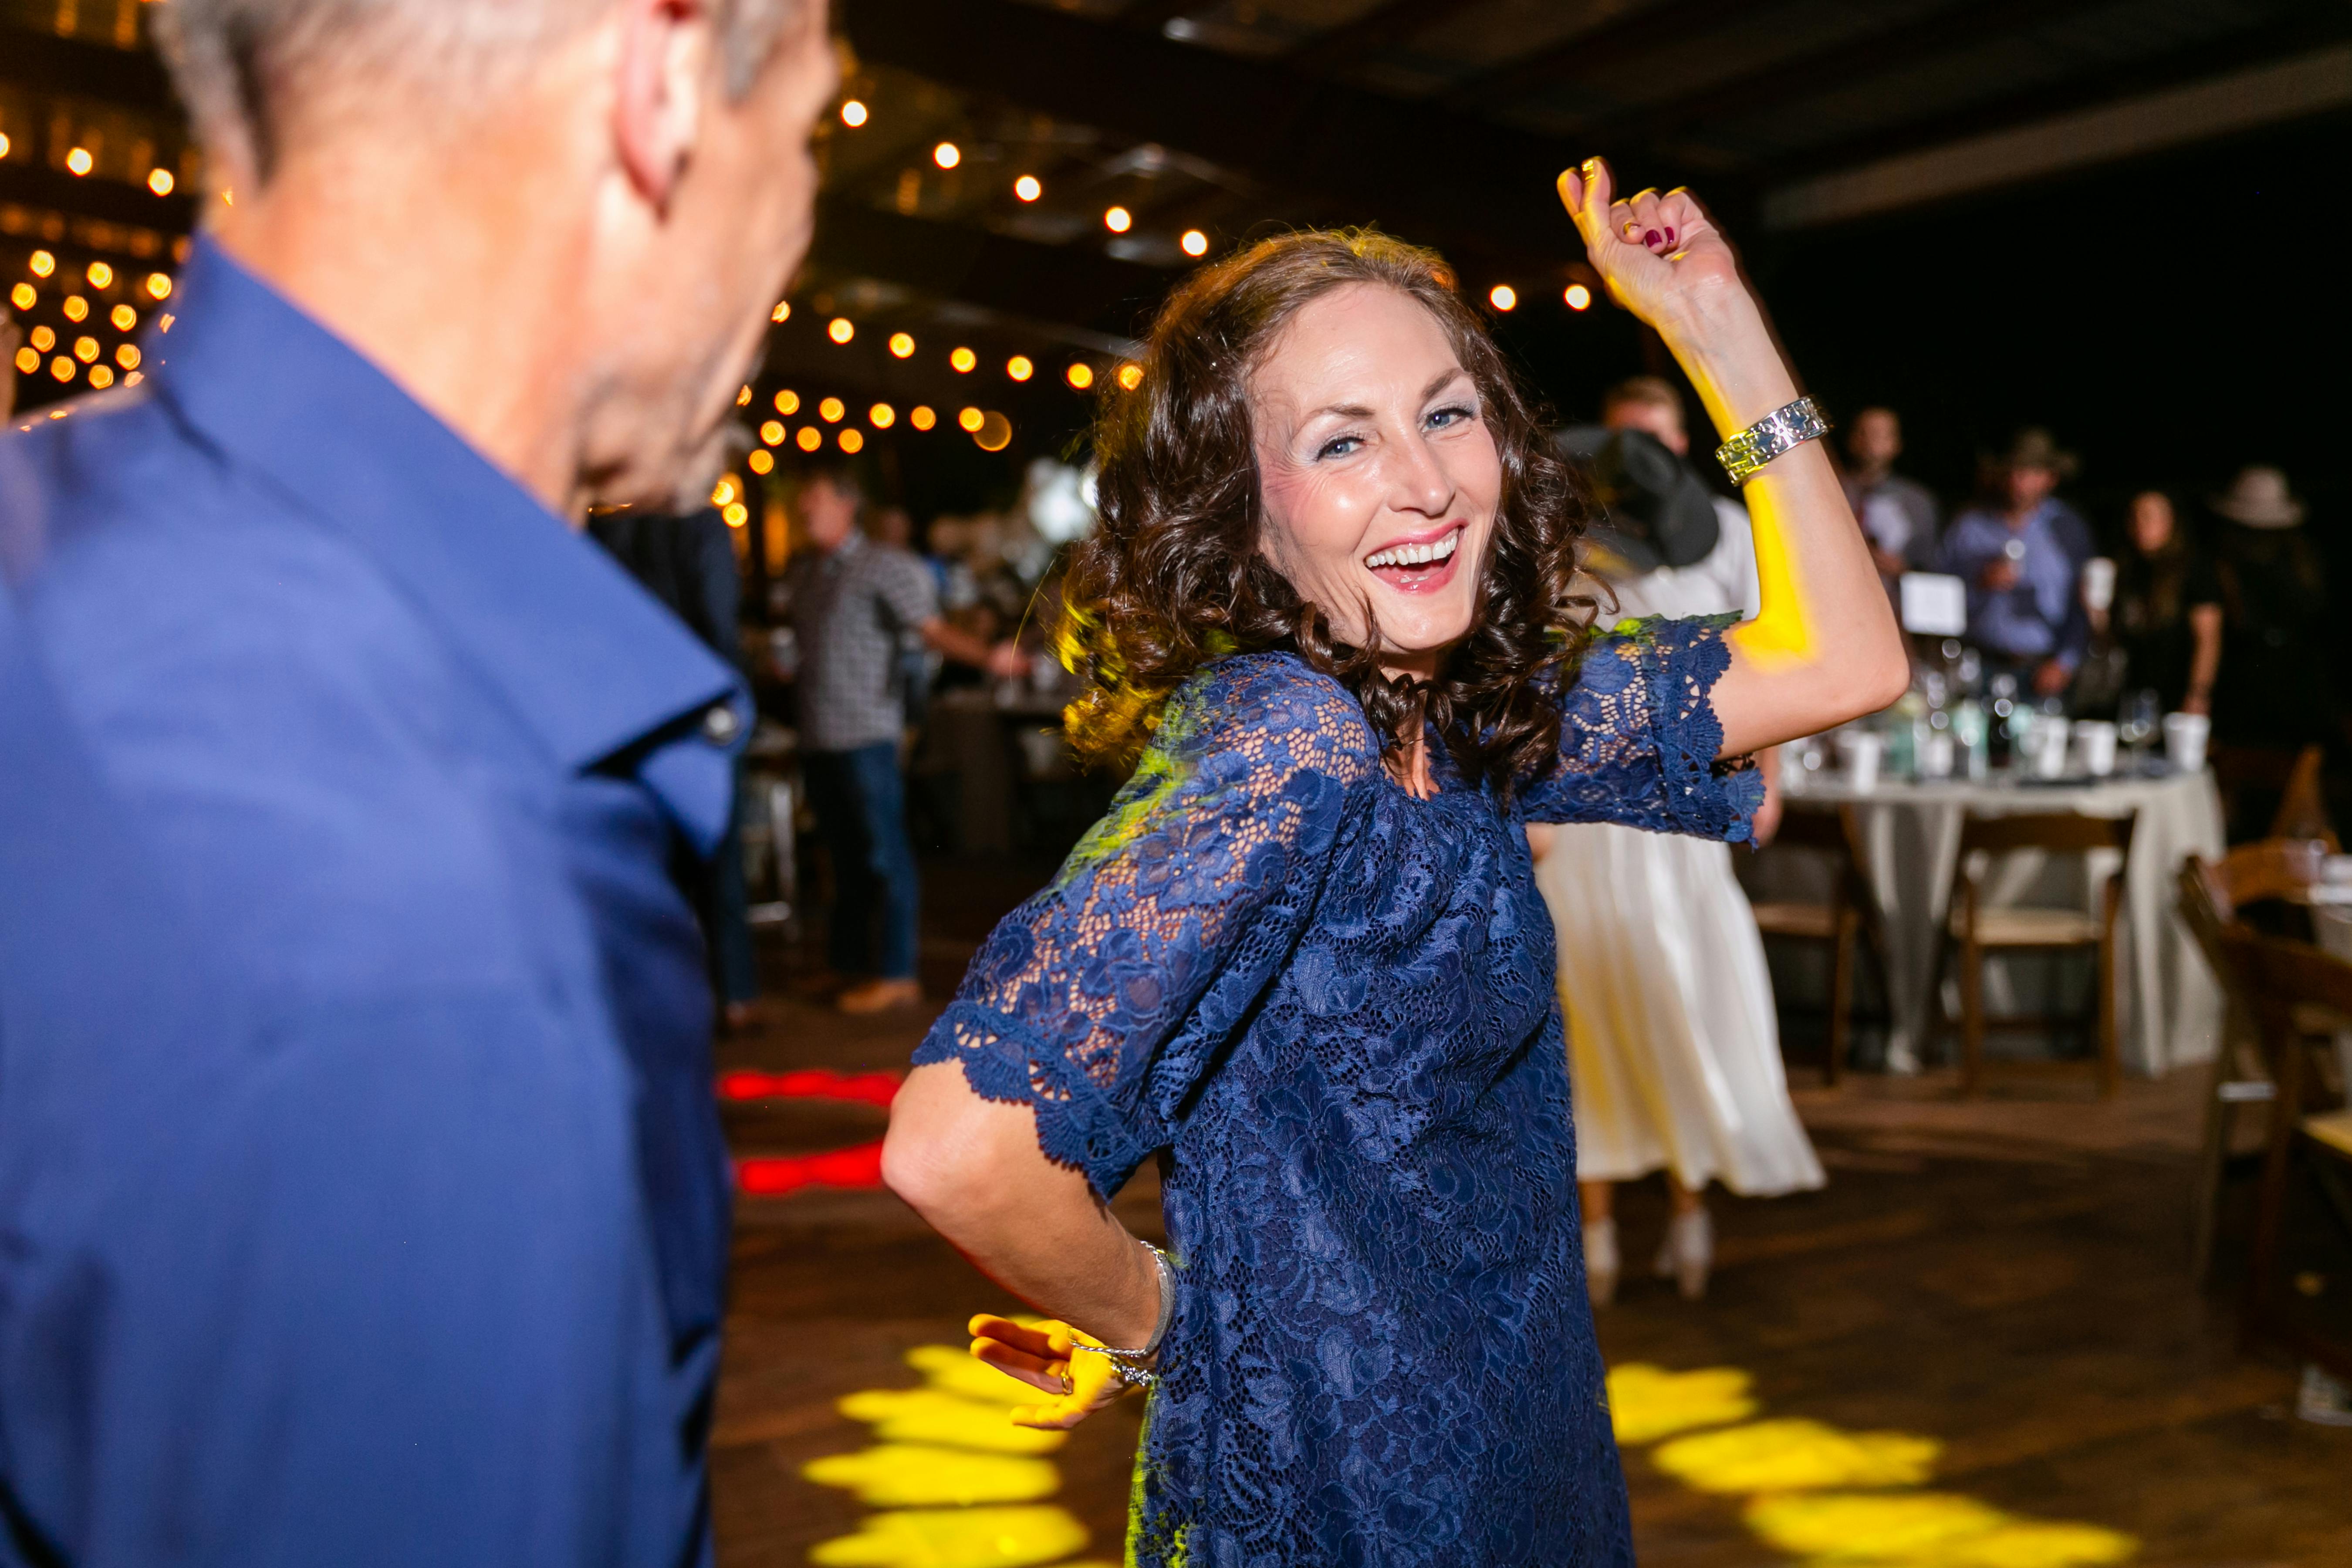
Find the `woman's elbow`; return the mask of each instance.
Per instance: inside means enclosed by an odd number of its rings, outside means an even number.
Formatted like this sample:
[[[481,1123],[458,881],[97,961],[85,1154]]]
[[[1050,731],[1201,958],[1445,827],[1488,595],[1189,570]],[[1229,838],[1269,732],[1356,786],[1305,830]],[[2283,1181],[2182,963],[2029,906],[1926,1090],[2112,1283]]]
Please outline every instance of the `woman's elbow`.
[[[1880,711],[1900,700],[1909,688],[1911,678],[1910,663],[1901,633],[1890,627],[1886,635],[1874,640],[1856,696],[1856,716]]]

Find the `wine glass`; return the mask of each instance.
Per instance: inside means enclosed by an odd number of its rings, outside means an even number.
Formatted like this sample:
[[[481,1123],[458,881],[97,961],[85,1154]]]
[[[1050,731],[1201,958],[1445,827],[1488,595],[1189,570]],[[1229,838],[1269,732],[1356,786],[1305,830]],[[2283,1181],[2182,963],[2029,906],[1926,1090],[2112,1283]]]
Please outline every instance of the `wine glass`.
[[[2158,692],[2141,688],[2129,693],[2118,710],[2118,737],[2132,753],[2137,763],[2144,754],[2145,749],[2158,731],[2161,720],[2161,705]]]

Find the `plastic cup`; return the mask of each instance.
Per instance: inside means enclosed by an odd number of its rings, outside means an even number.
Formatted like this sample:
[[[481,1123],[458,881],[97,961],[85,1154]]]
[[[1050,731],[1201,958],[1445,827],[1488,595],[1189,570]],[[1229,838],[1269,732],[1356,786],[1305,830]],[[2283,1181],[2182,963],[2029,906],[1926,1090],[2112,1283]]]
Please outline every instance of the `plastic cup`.
[[[2076,755],[2085,773],[2095,778],[2107,777],[2113,773],[2116,762],[2118,734],[2117,726],[2108,721],[2076,721],[2073,727],[2073,737]]]
[[[2032,721],[2025,738],[2030,767],[2032,776],[2038,779],[2050,780],[2061,777],[2065,770],[2069,725],[2063,717],[2039,713]]]
[[[2103,612],[2111,607],[2117,578],[2117,563],[2111,558],[2093,557],[2084,563],[2081,572],[2081,595],[2085,608],[2093,612]]]
[[[2168,761],[2179,772],[2195,772],[2203,769],[2210,730],[2210,720],[2206,715],[2176,712],[2165,715],[2162,725]]]
[[[1956,752],[1954,736],[1948,731],[1929,731],[1920,742],[1918,749],[1918,773],[1923,780],[1948,780],[1954,771]]]
[[[1840,748],[1845,762],[1849,785],[1858,792],[1873,791],[1877,784],[1884,750],[1884,738],[1874,732],[1865,731],[1848,734],[1841,738]]]

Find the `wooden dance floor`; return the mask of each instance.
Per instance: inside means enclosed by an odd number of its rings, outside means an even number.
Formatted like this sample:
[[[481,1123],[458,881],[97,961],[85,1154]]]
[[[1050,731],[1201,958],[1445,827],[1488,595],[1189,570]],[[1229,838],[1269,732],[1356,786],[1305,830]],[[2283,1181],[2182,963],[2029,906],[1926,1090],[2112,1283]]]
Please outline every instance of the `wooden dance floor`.
[[[1717,1197],[1719,1270],[1707,1300],[1687,1305],[1638,1269],[1664,1224],[1664,1195],[1654,1182],[1620,1196],[1629,1280],[1601,1320],[1644,1568],[1718,1568],[1775,1563],[2045,1568],[2127,1561],[2154,1567],[2352,1564],[2352,1433],[2294,1419],[2295,1367],[2279,1355],[2238,1353],[2227,1286],[2200,1296],[2187,1279],[2186,1209],[2201,1086],[2187,1073],[2165,1083],[2133,1082],[2105,1106],[2065,1086],[2028,1082],[2009,1098],[1958,1104],[1948,1080],[1850,1078],[1840,1094],[1801,1090],[1799,1100],[1832,1176],[1825,1192],[1765,1203]],[[1011,1305],[886,1193],[853,1186],[884,1112],[856,1096],[862,1073],[900,1071],[929,1016],[853,1021],[787,997],[751,1033],[721,1043],[722,1068],[815,1081],[817,1092],[743,1098],[727,1110],[738,1156],[800,1163],[757,1166],[772,1184],[812,1184],[740,1204],[727,1359],[714,1437],[715,1508],[721,1568],[876,1563],[1116,1563],[1139,1409],[1125,1404],[1045,1456],[974,1452],[939,1470],[940,1411],[971,1411],[919,1346],[959,1346],[971,1311]],[[1036,885],[1034,876],[963,865],[929,868],[926,989],[944,997],[990,921]],[[1156,1237],[1156,1204],[1134,1189],[1121,1200],[1132,1227]],[[793,953],[770,953],[772,978],[788,985]]]

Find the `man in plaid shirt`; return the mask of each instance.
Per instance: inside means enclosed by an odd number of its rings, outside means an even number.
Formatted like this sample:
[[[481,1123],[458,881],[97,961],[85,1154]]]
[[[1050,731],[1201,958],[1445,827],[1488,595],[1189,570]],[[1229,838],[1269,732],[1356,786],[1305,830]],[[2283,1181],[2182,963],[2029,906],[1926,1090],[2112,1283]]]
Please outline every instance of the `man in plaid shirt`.
[[[991,647],[943,620],[930,573],[915,555],[865,537],[856,526],[866,496],[851,469],[829,464],[806,471],[800,505],[813,551],[795,560],[787,580],[798,658],[798,708],[804,774],[819,832],[833,863],[836,892],[829,932],[829,963],[846,984],[835,1003],[845,1013],[870,1013],[921,1002],[915,967],[919,897],[916,866],[905,823],[899,750],[904,711],[900,654],[909,633],[944,656],[1003,677],[1025,675],[1029,660],[1012,641]],[[875,942],[877,913],[881,931],[877,963]]]

